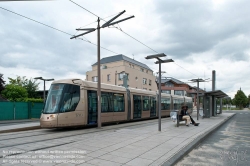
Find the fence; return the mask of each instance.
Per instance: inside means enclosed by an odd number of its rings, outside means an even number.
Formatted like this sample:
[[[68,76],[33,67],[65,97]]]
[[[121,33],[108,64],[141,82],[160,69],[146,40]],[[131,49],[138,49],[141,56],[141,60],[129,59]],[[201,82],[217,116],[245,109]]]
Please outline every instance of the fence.
[[[43,103],[22,102],[0,102],[0,120],[12,120],[27,119],[36,118],[40,118],[41,112],[43,108]]]

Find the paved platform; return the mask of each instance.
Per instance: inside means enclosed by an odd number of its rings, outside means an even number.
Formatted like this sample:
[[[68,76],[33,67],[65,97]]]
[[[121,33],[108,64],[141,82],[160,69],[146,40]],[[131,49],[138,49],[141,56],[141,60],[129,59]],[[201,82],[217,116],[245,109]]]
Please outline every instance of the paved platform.
[[[3,133],[19,131],[21,131],[33,129],[38,129],[40,128],[40,124],[39,120],[15,120],[13,121],[0,121],[0,134]]]
[[[43,149],[47,153],[47,155],[60,157],[67,161],[67,163],[58,161],[54,158],[46,159],[47,162],[51,160],[51,164],[32,164],[35,165],[56,165],[61,166],[65,165],[94,166],[144,166],[173,165],[184,155],[189,151],[203,139],[221,125],[232,117],[235,113],[224,113],[217,116],[205,119],[198,119],[200,124],[198,127],[191,125],[187,127],[183,124],[176,128],[176,123],[172,122],[170,118],[166,118],[162,119],[162,131],[158,132],[158,119],[154,120],[125,124],[102,127],[101,129],[93,128],[90,133],[85,133],[86,130],[83,130],[81,135],[74,136],[65,138],[62,136],[59,142],[65,141],[70,141],[69,143],[49,148]],[[77,156],[75,159],[64,157],[65,153],[68,155]],[[31,155],[37,155],[40,153],[31,153]],[[51,145],[58,142],[50,142]],[[194,120],[196,118],[194,112]],[[43,143],[42,146],[47,145]],[[55,153],[50,154],[51,151]],[[26,165],[33,165],[30,163]],[[7,163],[3,165],[9,165]]]

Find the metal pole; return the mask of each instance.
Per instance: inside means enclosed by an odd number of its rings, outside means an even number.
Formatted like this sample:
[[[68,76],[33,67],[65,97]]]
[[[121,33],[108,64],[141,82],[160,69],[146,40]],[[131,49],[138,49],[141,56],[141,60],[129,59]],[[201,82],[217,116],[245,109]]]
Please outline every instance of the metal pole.
[[[101,75],[100,71],[101,73],[100,68],[100,20],[98,16],[97,36],[98,40],[98,49],[97,47],[98,51],[97,49],[98,53],[98,59],[97,57],[98,61],[98,89],[97,93],[98,99],[98,128],[101,128]]]
[[[44,94],[43,92],[44,100],[44,104],[45,102],[45,79],[44,82]]]
[[[159,95],[158,110],[158,131],[161,131],[161,60],[159,60],[159,78],[158,76],[159,80],[159,85],[158,83],[159,88],[158,86],[159,92],[158,91]]]
[[[197,81],[197,120],[199,120],[199,78]]]

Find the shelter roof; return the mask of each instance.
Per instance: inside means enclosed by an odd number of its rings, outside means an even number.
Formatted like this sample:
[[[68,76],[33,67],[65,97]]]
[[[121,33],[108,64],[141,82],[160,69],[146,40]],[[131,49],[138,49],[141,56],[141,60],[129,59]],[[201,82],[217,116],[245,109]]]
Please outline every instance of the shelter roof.
[[[206,95],[213,96],[217,98],[223,98],[229,96],[227,94],[220,90],[214,90],[216,91],[211,91],[203,93]]]

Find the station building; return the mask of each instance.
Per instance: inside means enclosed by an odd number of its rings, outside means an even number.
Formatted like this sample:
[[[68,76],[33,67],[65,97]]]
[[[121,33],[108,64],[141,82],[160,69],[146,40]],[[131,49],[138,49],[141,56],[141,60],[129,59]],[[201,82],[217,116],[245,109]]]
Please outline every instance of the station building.
[[[127,81],[128,87],[147,90],[152,91],[157,91],[157,86],[155,81],[156,77],[153,74],[153,70],[151,69],[146,65],[140,62],[130,58],[124,55],[120,54],[121,55],[117,55],[103,58],[100,60],[101,68],[101,83],[111,84],[121,86],[123,86],[123,78],[125,74],[127,77]],[[92,70],[86,72],[86,80],[89,81],[97,82],[98,79],[97,74],[97,63],[96,63],[92,65]]]

